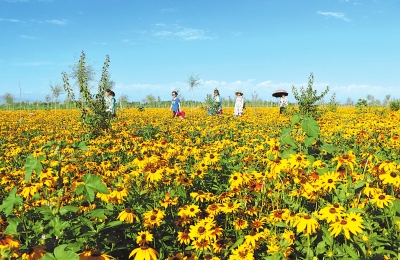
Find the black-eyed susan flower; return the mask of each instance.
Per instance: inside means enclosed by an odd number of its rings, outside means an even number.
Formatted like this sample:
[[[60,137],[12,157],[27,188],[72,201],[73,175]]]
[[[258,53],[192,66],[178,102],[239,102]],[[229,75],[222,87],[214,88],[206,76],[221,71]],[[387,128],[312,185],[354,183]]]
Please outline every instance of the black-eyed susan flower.
[[[173,254],[166,259],[168,260],[184,260],[184,257],[182,253],[176,253],[178,254]]]
[[[341,206],[337,203],[333,205],[328,205],[320,210],[319,213],[318,218],[321,220],[325,220],[329,223],[335,222],[339,219],[341,219],[346,215],[344,207]]]
[[[136,243],[139,245],[150,244],[148,243],[153,241],[153,236],[150,232],[146,231],[140,231],[138,234],[137,238],[136,236]]]
[[[193,249],[203,251],[212,249],[211,248],[211,244],[210,240],[206,239],[197,239],[193,241],[192,244],[191,243]]]
[[[304,230],[304,235],[310,235],[316,233],[320,226],[317,220],[311,215],[311,216],[307,214],[299,214],[299,218],[294,222],[292,226],[297,228],[297,233],[303,232]]]
[[[229,259],[232,260],[254,260],[254,248],[253,248],[248,244],[244,243],[240,245],[235,249],[233,249]]]
[[[18,240],[14,239],[12,235],[6,234],[4,234],[0,232],[0,249],[7,249],[12,250],[17,249],[20,247],[20,243]]]
[[[340,180],[340,177],[338,173],[336,172],[329,172],[319,176],[319,181],[321,184],[321,186],[325,191],[330,192],[335,189],[336,189],[337,182]]]
[[[83,252],[79,254],[79,260],[110,260],[114,259],[114,258],[106,254],[102,254],[100,250],[98,249],[94,249],[92,250],[88,250]]]
[[[221,210],[222,212],[227,214],[230,213],[236,213],[239,208],[241,204],[240,202],[236,201],[231,201],[227,202],[224,202],[222,205]]]
[[[242,230],[247,228],[248,226],[248,221],[242,218],[237,218],[237,219],[233,221],[233,225],[236,231],[237,230]]]
[[[190,236],[189,235],[189,230],[185,229],[184,231],[178,231],[178,236],[177,238],[180,243],[183,244],[189,245],[191,240]]]
[[[382,208],[383,208],[389,205],[390,204],[392,204],[395,199],[393,196],[387,194],[381,193],[379,194],[375,194],[373,198],[369,201],[372,203],[376,205],[377,207]]]
[[[30,247],[26,252],[22,254],[21,259],[26,260],[39,260],[47,253],[44,246],[32,246],[34,247]]]
[[[131,251],[129,258],[134,257],[134,260],[157,260],[159,255],[157,251],[154,249],[150,247],[144,245]]]
[[[118,219],[121,221],[125,221],[129,223],[133,223],[135,220],[138,221],[138,218],[130,208],[126,208],[126,209],[120,212],[117,218]]]

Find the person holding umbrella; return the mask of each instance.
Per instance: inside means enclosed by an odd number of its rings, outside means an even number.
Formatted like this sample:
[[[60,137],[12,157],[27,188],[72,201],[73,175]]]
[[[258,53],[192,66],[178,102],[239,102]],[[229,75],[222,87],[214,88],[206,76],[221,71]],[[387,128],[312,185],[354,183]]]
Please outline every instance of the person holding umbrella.
[[[286,96],[286,94],[282,94],[282,95],[279,102],[280,111],[280,115],[281,114],[285,111],[288,104],[288,100]]]
[[[288,92],[286,90],[280,89],[278,90],[276,90],[272,95],[272,96],[277,98],[279,97],[281,98],[279,102],[280,112],[281,115],[285,110],[288,105],[288,99],[285,97],[288,96]]]

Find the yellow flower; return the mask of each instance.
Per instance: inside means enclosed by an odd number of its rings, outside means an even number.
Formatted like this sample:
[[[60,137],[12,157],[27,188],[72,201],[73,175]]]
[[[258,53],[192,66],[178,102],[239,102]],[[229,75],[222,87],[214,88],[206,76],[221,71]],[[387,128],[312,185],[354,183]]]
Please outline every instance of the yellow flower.
[[[119,214],[117,218],[121,221],[125,221],[129,223],[133,223],[135,218],[138,222],[138,217],[134,214],[130,208],[126,208],[125,210],[120,213]]]
[[[390,205],[388,204],[392,204],[395,199],[393,196],[382,193],[380,194],[376,194],[370,201],[370,202],[375,204],[376,206],[380,208],[385,208],[383,207]]]
[[[13,239],[11,235],[5,234],[4,234],[0,232],[0,249],[4,248],[12,250],[14,249],[18,249],[20,246],[20,244],[18,240]],[[1,221],[1,217],[0,219]]]
[[[152,248],[151,248],[147,246],[142,246],[140,247],[135,249],[130,253],[129,258],[134,257],[134,260],[157,260],[158,256],[158,252]]]
[[[313,217],[309,215],[305,214],[306,215],[301,216],[294,222],[292,226],[295,227],[297,227],[297,233],[303,232],[304,230],[304,234],[307,235],[313,234],[317,232],[317,230],[320,226],[316,219]]]
[[[400,173],[393,171],[391,172],[389,172],[381,175],[380,174],[379,179],[382,180],[383,185],[384,184],[392,184],[396,187],[400,187]]]
[[[248,223],[245,219],[239,218],[237,218],[233,223],[235,230],[242,230],[247,228],[248,227]]]
[[[232,254],[229,256],[229,260],[254,260],[254,249],[248,246],[250,245],[244,243],[240,245],[237,248],[232,250]]]
[[[137,238],[136,236],[136,243],[140,245],[145,245],[143,244],[148,243],[152,241],[153,241],[153,235],[147,231],[140,231],[138,234]]]
[[[326,173],[319,177],[319,180],[323,189],[328,192],[329,192],[332,190],[336,189],[336,182],[339,181],[339,174],[336,172],[328,172],[330,173]]]
[[[104,254],[102,254],[100,250],[96,249],[92,250],[85,251],[79,254],[79,260],[109,260],[114,259],[114,258],[108,255]]]
[[[22,259],[25,260],[40,260],[46,253],[47,252],[43,249],[46,247],[40,246],[33,246],[28,249],[26,253],[22,254]]]
[[[325,220],[329,223],[335,222],[345,216],[345,209],[337,203],[333,204],[335,205],[328,205],[320,210],[318,218],[321,220]]]

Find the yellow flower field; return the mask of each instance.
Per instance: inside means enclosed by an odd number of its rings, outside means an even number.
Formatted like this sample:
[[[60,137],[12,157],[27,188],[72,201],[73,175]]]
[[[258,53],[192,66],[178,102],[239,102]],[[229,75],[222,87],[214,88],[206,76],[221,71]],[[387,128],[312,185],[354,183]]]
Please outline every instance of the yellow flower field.
[[[400,246],[400,113],[381,108],[363,111],[352,108],[339,108],[336,112],[324,111],[323,116],[317,120],[279,114],[278,108],[247,108],[244,117],[232,117],[233,109],[225,108],[222,116],[208,116],[205,110],[187,108],[187,119],[172,118],[169,109],[125,109],[118,112],[109,129],[95,139],[86,139],[86,131],[79,120],[80,113],[76,110],[38,111],[0,111],[0,202],[0,259],[165,259],[319,259],[399,259]]]

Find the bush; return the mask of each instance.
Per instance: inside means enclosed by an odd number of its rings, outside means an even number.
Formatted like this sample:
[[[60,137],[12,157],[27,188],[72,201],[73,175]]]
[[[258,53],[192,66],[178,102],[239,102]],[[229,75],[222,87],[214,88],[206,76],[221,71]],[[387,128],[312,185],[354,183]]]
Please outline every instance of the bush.
[[[398,111],[400,108],[400,100],[394,100],[396,101],[391,101],[390,104],[390,110],[394,111]]]
[[[312,72],[309,77],[308,87],[305,89],[302,87],[300,87],[300,96],[299,94],[294,86],[292,86],[292,90],[295,98],[297,100],[300,112],[301,115],[308,116],[315,118],[318,118],[320,115],[319,111],[318,111],[316,102],[320,101],[327,94],[329,90],[329,86],[327,86],[326,90],[319,95],[316,94],[316,90],[313,90],[312,86],[313,86],[314,81],[314,77]]]

